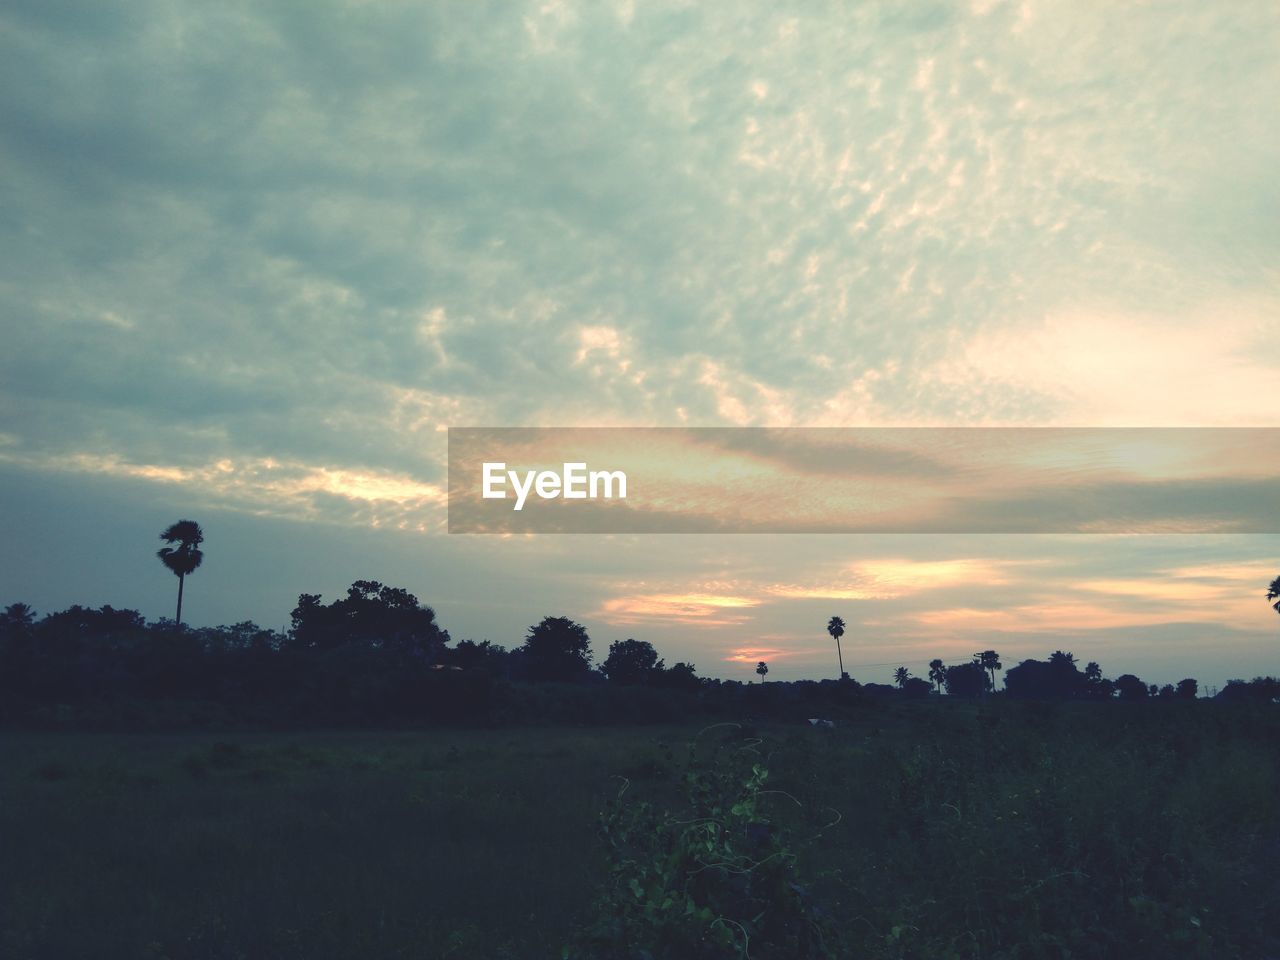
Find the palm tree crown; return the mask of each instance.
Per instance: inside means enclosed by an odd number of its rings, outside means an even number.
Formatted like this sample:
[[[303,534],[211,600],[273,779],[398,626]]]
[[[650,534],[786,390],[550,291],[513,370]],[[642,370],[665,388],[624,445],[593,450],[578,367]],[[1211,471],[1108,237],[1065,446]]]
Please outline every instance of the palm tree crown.
[[[1275,601],[1271,604],[1277,612],[1280,613],[1280,575],[1270,583],[1266,597],[1267,601]]]
[[[200,526],[194,521],[183,519],[173,524],[160,534],[160,538],[170,545],[158,550],[157,555],[168,569],[179,578],[179,587],[176,618],[177,625],[181,626],[183,592],[185,576],[191,573],[201,565],[204,555],[198,548],[204,538]]]

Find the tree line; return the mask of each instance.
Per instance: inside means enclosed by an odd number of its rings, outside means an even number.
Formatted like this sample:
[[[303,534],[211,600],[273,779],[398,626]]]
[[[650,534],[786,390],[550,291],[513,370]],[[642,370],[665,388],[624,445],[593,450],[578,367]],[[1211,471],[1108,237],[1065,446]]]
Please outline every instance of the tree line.
[[[353,583],[345,595],[325,604],[319,594],[300,594],[287,630],[273,631],[249,621],[209,628],[185,628],[180,621],[185,581],[202,563],[203,530],[194,521],[180,520],[161,533],[160,561],[179,579],[176,618],[148,622],[137,610],[75,606],[40,617],[25,603],[10,604],[0,616],[0,721],[71,722],[88,717],[105,722],[200,722],[224,717],[289,722],[377,721],[415,719],[502,722],[524,719],[607,720],[665,720],[700,712],[831,713],[874,697],[923,698],[933,696],[1092,700],[1195,699],[1200,689],[1194,678],[1157,688],[1128,673],[1111,681],[1093,661],[1080,670],[1072,653],[1057,650],[1044,661],[1026,660],[1006,672],[1003,692],[996,693],[997,651],[976,653],[971,662],[949,665],[933,659],[924,680],[899,667],[894,686],[857,682],[844,671],[840,641],[847,627],[840,616],[830,618],[826,630],[836,643],[840,679],[765,682],[768,664],[757,663],[758,685],[699,677],[692,662],[665,663],[651,643],[632,638],[611,643],[603,661],[594,664],[587,628],[566,616],[550,615],[529,627],[521,643],[511,649],[489,641],[453,640],[430,608],[407,590],[364,579]],[[1280,686],[1272,677],[1230,681],[1219,697],[1275,700]],[[1267,593],[1280,613],[1279,577]]]

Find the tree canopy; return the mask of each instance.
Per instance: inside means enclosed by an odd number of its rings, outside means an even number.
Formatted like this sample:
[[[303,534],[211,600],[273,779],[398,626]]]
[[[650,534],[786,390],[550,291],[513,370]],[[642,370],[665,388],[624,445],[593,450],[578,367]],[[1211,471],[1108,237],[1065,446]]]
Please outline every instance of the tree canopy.
[[[549,616],[530,628],[519,651],[524,661],[526,671],[531,679],[568,681],[580,678],[590,670],[592,658],[588,633],[582,625],[564,616]]]

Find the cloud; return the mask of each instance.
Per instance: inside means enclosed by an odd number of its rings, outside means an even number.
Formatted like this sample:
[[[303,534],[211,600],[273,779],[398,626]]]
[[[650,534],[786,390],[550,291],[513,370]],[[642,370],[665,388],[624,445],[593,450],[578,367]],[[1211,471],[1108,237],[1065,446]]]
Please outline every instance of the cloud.
[[[612,597],[604,601],[597,615],[611,624],[668,623],[697,626],[727,626],[741,623],[747,620],[746,611],[760,604],[760,600],[748,597],[693,593],[679,594],[643,594]]]
[[[1270,5],[975,3],[966,6],[869,2],[843,12],[745,4],[521,2],[502,15],[481,3],[333,0],[296,6],[21,0],[0,11],[0,323],[0,445],[8,490],[59,489],[97,506],[117,484],[258,518],[302,517],[344,525],[330,553],[339,558],[353,526],[436,530],[448,425],[667,425],[1276,424],[1265,403],[1280,372],[1275,91],[1280,84],[1280,20]],[[745,625],[791,636],[774,618],[846,602],[862,609],[894,604],[886,644],[923,628],[906,620],[938,590],[983,592],[983,605],[1036,608],[1009,557],[1039,553],[1059,586],[1166,577],[1169,540],[1034,538],[1017,547],[970,539],[706,538],[428,540],[440,595],[457,597],[461,631],[512,631],[510,599],[473,583],[478,568],[500,571],[530,597],[591,610],[619,597],[666,598],[627,612],[726,621],[699,636]],[[1273,542],[1203,538],[1179,553],[1178,568],[1244,570]],[[689,602],[703,581],[745,585],[711,595],[762,598],[753,608]],[[31,542],[68,542],[51,500]],[[892,571],[847,566],[886,558],[964,566]],[[1205,505],[1222,492],[1181,489],[1170,498]],[[642,570],[663,572],[663,584],[634,588]],[[1159,601],[1111,593],[1115,604]]]

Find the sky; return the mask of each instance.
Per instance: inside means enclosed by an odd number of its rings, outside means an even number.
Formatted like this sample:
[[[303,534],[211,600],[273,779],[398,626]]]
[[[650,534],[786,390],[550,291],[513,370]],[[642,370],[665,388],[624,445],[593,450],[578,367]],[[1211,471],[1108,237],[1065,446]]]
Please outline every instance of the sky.
[[[191,622],[285,624],[299,592],[337,596],[356,578],[404,586],[433,607],[450,634],[515,646],[543,615],[568,615],[588,626],[599,659],[613,640],[634,636],[712,676],[751,679],[760,658],[777,680],[836,675],[828,617],[846,619],[845,668],[864,681],[994,647],[1008,665],[1058,648],[1161,684],[1194,675],[1203,685],[1280,671],[1280,620],[1262,597],[1280,567],[1278,535],[448,535],[445,526],[447,428],[469,426],[875,426],[1280,427],[1280,123],[1280,8],[1273,3],[812,3],[794,11],[763,3],[377,2],[194,3],[183,0],[10,0],[0,14],[0,604],[28,601],[42,613],[85,602],[171,616],[176,584],[154,556],[159,531],[182,516],[203,524],[207,560],[187,585],[183,612]]]

